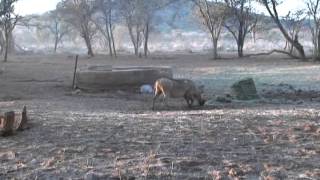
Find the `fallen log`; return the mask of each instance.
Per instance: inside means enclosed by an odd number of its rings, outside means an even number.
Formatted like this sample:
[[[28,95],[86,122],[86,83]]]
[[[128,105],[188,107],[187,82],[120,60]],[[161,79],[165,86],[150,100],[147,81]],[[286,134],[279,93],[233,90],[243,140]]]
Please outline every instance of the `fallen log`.
[[[311,59],[312,59],[312,57],[308,57],[302,58],[293,54],[290,52],[285,51],[281,50],[274,49],[268,52],[259,53],[253,54],[249,54],[242,56],[245,57],[249,57],[247,58],[254,56],[261,56],[272,55],[270,54],[276,53],[285,54],[294,59],[301,59],[305,61]]]

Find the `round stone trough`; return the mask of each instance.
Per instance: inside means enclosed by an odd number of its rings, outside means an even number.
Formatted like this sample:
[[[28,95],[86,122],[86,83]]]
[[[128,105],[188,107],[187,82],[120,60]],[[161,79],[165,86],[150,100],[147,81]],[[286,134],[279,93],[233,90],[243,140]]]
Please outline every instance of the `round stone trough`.
[[[76,86],[81,89],[90,90],[100,90],[117,89],[121,89],[131,87],[139,87],[144,84],[153,84],[158,78],[165,77],[172,78],[173,75],[171,67],[159,67],[137,66],[117,67],[107,66],[93,66],[83,69],[79,70],[76,75]]]

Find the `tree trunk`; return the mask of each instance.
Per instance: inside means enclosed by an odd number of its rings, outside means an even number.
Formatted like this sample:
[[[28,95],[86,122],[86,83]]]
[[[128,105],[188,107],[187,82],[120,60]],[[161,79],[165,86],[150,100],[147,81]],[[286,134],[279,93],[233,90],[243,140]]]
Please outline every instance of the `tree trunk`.
[[[316,50],[315,54],[315,56],[316,58],[314,59],[319,60],[320,60],[320,33],[318,29],[317,32],[317,40],[316,45],[315,48],[316,46],[315,52]]]
[[[0,33],[0,47],[1,45],[0,49],[0,53],[3,54],[4,53],[6,40],[5,39],[5,33],[1,32]]]
[[[289,51],[291,55],[293,53],[294,47],[291,43],[290,51]]]
[[[213,59],[218,59],[219,58],[218,55],[218,39],[217,38],[213,38],[212,40],[213,46]]]
[[[55,36],[54,49],[54,53],[58,52],[57,51],[57,48],[59,39],[59,35],[58,24],[57,20],[55,20],[55,25],[54,29],[55,27],[54,32]]]
[[[256,42],[256,31],[254,29],[252,32],[252,37],[254,45]]]
[[[7,42],[5,45],[5,51],[4,58],[4,62],[7,62],[8,56],[8,50],[9,48]]]
[[[238,53],[238,57],[241,57],[239,58],[243,57],[243,53],[244,39],[245,38],[244,33],[245,33],[244,30],[244,24],[245,23],[241,22],[239,24],[238,41],[237,39]]]
[[[276,8],[276,1],[270,1],[264,0],[262,1],[267,10],[274,21],[277,25],[280,30],[287,41],[294,46],[295,49],[297,49],[300,56],[304,61],[306,58],[303,46],[297,41],[295,41],[290,37],[288,33],[283,26],[280,21],[278,15]],[[273,13],[269,6],[269,3],[273,4],[272,5]]]
[[[5,42],[5,47],[4,58],[4,62],[7,62],[9,50],[10,36],[10,25],[8,21],[9,20],[5,20],[4,24],[4,28]]]
[[[136,38],[134,36],[132,26],[128,25],[128,29],[131,40],[134,47],[134,52],[137,57],[139,54],[138,43],[136,42]]]
[[[244,42],[242,38],[240,36],[237,42],[238,50],[238,55],[240,58],[243,57],[243,48]]]
[[[286,39],[284,50],[286,50],[288,46],[288,41]]]
[[[13,34],[12,29],[12,27],[10,27],[9,32],[9,42],[8,40],[9,44],[8,49],[8,53],[14,53],[15,51],[15,43]]]
[[[112,46],[113,53],[116,58],[117,56],[115,45],[113,32],[112,21],[112,9],[110,8],[108,16],[109,27],[110,35]],[[111,3],[111,1],[108,2]]]
[[[304,59],[306,58],[303,46],[297,41],[295,41],[291,38],[290,37],[284,28],[279,20],[274,18],[275,21],[277,25],[287,41],[295,47],[293,48],[296,48],[301,58]]]
[[[5,39],[5,50],[4,54],[5,52],[4,57],[4,62],[7,62],[8,57],[9,45],[9,38],[8,40],[9,36],[6,32]]]
[[[110,34],[111,32],[111,37],[113,52],[115,57],[117,57],[117,54],[115,46],[115,42],[112,28],[112,25],[110,24],[111,29]]]
[[[145,31],[145,35],[144,48],[144,56],[147,57],[148,55],[148,47],[149,33],[149,21],[147,21],[146,25],[145,29],[146,27]]]
[[[86,35],[82,38],[84,38],[86,46],[87,46],[88,53],[87,53],[90,57],[94,57],[94,53],[93,53],[91,41],[88,35]]]
[[[137,45],[134,45],[134,52],[136,56],[139,56],[139,49]]]
[[[140,39],[140,32],[137,24],[136,31],[136,42],[135,40],[136,44],[135,55],[140,57],[139,48],[141,44]]]
[[[295,41],[294,40],[293,45],[298,51],[298,52],[300,55],[302,59],[306,59],[306,58],[303,46],[297,41]]]
[[[57,35],[55,38],[54,49],[54,53],[58,52],[57,51],[58,44],[59,40],[59,37]]]
[[[108,43],[109,48],[109,52],[110,56],[113,56],[113,52],[111,38],[110,36],[109,23],[110,22],[106,21],[106,31]]]

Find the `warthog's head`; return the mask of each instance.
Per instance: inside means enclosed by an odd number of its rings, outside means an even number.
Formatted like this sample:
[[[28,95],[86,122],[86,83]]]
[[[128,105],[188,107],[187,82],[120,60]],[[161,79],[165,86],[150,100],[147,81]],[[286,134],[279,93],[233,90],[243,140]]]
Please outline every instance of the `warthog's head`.
[[[198,97],[199,95],[198,100],[199,106],[204,106],[204,105],[206,101],[204,97],[203,98],[204,89],[204,85],[199,85],[197,89],[198,89]]]
[[[201,98],[199,101],[199,106],[204,106],[204,105],[206,101],[205,99]]]

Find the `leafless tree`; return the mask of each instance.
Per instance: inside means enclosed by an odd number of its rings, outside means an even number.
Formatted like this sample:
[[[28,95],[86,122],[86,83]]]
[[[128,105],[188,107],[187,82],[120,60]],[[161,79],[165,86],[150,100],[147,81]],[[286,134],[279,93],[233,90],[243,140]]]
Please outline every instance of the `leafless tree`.
[[[298,11],[293,13],[292,14],[290,10],[289,12],[283,19],[284,25],[288,31],[289,36],[293,39],[294,39],[297,37],[298,37],[300,31],[303,26],[303,21],[304,23],[305,17],[304,12],[301,10]],[[287,49],[288,48],[290,53],[293,53],[293,45],[287,41],[286,42],[285,49]]]
[[[94,56],[92,45],[92,40],[97,31],[97,29],[94,22],[92,21],[92,17],[95,11],[93,7],[93,2],[90,0],[63,0],[59,5],[58,3],[57,10],[59,10],[62,14],[63,12],[63,20],[71,24],[74,28],[79,30],[81,36],[84,40],[87,47],[89,57],[90,56]]]
[[[58,10],[54,10],[37,17],[33,17],[35,19],[28,22],[25,21],[24,27],[25,26],[30,27],[34,27],[39,31],[37,32],[42,32],[46,35],[46,39],[48,39],[48,35],[49,36],[53,35],[54,43],[54,52],[56,52],[59,44],[62,42],[63,38],[71,32],[71,26],[63,20],[63,14]]]
[[[124,18],[126,26],[127,26],[132,43],[134,47],[134,51],[135,55],[139,56],[139,47],[141,46],[142,42],[143,30],[144,26],[143,19],[143,15],[141,12],[142,7],[140,7],[141,5],[140,0],[120,0],[121,9],[121,13]]]
[[[144,56],[147,56],[149,51],[148,46],[149,38],[153,23],[154,16],[156,11],[165,7],[178,0],[120,0],[120,11],[124,19],[129,32],[130,37],[134,47],[134,51],[135,55],[140,56],[139,49],[143,44]]]
[[[298,40],[298,36],[294,36],[296,37],[293,39],[283,25],[280,19],[278,14],[277,7],[279,5],[279,1],[277,0],[259,0],[259,2],[261,2],[267,10],[271,17],[278,27],[287,41],[298,51],[299,55],[300,56],[296,58],[306,59],[306,58],[303,46],[301,44]],[[293,53],[288,52],[283,52],[293,57],[297,57],[292,54]]]
[[[63,38],[71,31],[71,27],[66,23],[63,21],[63,17],[62,16],[58,11],[54,10],[55,11],[50,11],[47,15],[46,19],[48,19],[48,23],[47,27],[49,30],[54,36],[54,52],[58,51],[57,50],[58,45],[61,43]]]
[[[213,47],[213,58],[216,59],[219,57],[218,54],[218,42],[226,16],[226,7],[224,3],[224,2],[217,0],[212,1],[206,0],[194,0],[195,3],[198,9],[196,13],[200,18],[202,22],[210,33]]]
[[[105,37],[105,40],[108,47],[110,56],[117,56],[115,44],[114,33],[113,34],[114,28],[114,22],[116,18],[114,17],[117,15],[115,10],[117,6],[116,2],[113,0],[95,0],[95,7],[97,10],[95,20],[96,25],[101,34]]]
[[[152,12],[152,8],[157,1],[155,0],[149,0],[151,1],[143,0],[121,0],[121,13],[125,20],[126,25],[128,29],[130,37],[134,47],[134,51],[135,55],[140,56],[139,49],[142,44],[144,45],[144,55],[147,56],[148,52],[148,46],[150,27],[152,16],[154,12]]]
[[[236,41],[237,42],[238,54],[239,57],[243,57],[243,49],[246,37],[249,32],[251,32],[252,28],[254,28],[256,24],[258,19],[257,18],[253,13],[253,8],[251,4],[251,0],[225,0],[226,3],[229,8],[229,14],[227,20],[225,21],[225,25],[226,29],[230,32]]]
[[[250,33],[251,33],[252,43],[253,41],[254,45],[259,38],[257,35],[260,33],[262,34],[269,31],[270,30],[274,27],[274,24],[272,20],[270,20],[268,16],[263,15],[265,14],[254,13],[257,19],[256,23],[253,23]]]
[[[3,34],[4,40],[4,62],[6,62],[8,58],[8,55],[9,51],[14,49],[13,31],[17,23],[21,17],[20,16],[15,14],[14,11],[14,4],[19,0],[1,0],[0,5],[0,16],[1,30]]]
[[[310,20],[311,23],[310,28],[312,36],[313,48],[313,56],[315,60],[320,60],[320,11],[320,5],[319,7],[320,0],[307,0],[306,2],[308,9],[308,13]]]

